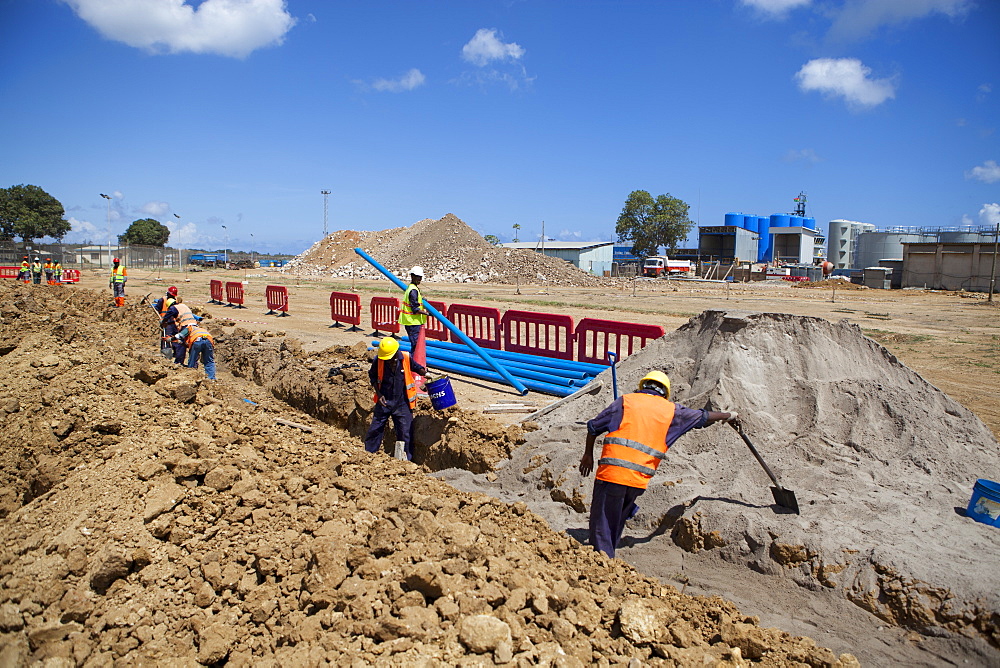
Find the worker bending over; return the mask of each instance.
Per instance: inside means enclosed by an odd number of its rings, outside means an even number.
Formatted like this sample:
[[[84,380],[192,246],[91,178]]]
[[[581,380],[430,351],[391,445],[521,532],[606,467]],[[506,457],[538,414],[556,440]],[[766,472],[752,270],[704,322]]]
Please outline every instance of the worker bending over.
[[[590,545],[613,558],[627,520],[639,510],[635,501],[644,491],[670,446],[681,436],[691,430],[719,421],[737,421],[738,413],[690,409],[670,401],[670,380],[664,372],[652,371],[640,380],[637,392],[626,394],[615,400],[588,423],[586,445],[579,467],[581,475],[588,476],[594,468],[593,447],[599,435],[606,433],[595,479],[589,526]]]
[[[370,382],[375,391],[374,399],[375,403],[370,426],[365,438],[365,450],[372,453],[378,452],[381,446],[385,427],[391,416],[396,436],[396,449],[393,456],[400,459],[412,460],[413,454],[411,437],[413,412],[416,405],[417,389],[413,375],[414,371],[422,375],[426,374],[426,368],[412,361],[409,354],[399,350],[399,344],[393,337],[385,337],[380,342],[369,372]]]
[[[212,380],[216,380],[216,369],[214,357],[214,340],[208,330],[196,324],[191,324],[175,335],[175,339],[185,342],[188,350],[188,368],[197,368],[199,356],[203,364],[208,378]]]
[[[165,296],[153,302],[154,307],[160,315],[161,319],[160,325],[164,336],[169,338],[172,349],[174,363],[179,364],[183,363],[185,352],[185,344],[174,337],[182,328],[177,325],[178,311],[176,305],[178,301],[178,289],[172,286],[168,288]]]

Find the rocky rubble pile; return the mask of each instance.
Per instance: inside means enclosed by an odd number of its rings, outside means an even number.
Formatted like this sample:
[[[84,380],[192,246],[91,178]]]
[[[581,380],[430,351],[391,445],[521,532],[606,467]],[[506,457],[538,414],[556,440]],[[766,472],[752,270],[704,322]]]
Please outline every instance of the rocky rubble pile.
[[[452,213],[438,220],[428,219],[419,221],[410,226],[375,232],[337,231],[319,241],[287,265],[284,271],[299,275],[330,278],[378,279],[382,275],[353,251],[359,246],[385,267],[403,279],[408,278],[408,270],[415,265],[423,266],[426,273],[425,280],[435,282],[486,282],[506,284],[531,283],[577,286],[596,285],[602,280],[578,269],[569,262],[528,250],[501,248],[492,245]]]
[[[220,371],[220,381],[209,382],[200,371],[174,367],[157,354],[155,322],[144,305],[111,310],[97,293],[58,286],[1,286],[0,293],[0,411],[4,412],[0,466],[4,508],[0,522],[0,666],[145,664],[303,666],[327,663],[361,665],[657,665],[856,665],[856,661],[774,629],[761,628],[721,598],[689,598],[552,530],[522,504],[510,505],[476,493],[463,493],[425,475],[416,464],[364,453],[356,436],[295,410],[267,389]],[[333,360],[301,361],[294,342],[279,345],[269,364],[320,368]],[[220,351],[240,337],[214,324]],[[352,382],[342,373],[338,385],[354,392]],[[348,369],[353,359],[345,353],[340,365]]]

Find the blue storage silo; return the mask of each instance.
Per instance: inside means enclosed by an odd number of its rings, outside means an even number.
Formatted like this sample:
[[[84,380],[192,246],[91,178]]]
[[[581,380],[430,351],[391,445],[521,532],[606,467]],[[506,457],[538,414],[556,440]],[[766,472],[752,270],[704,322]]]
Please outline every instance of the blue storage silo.
[[[803,218],[804,223],[804,227],[811,230],[816,230],[816,221],[814,217],[810,217]]]
[[[756,234],[758,230],[757,216],[753,215],[746,215],[745,218],[743,228]]]
[[[775,214],[771,216],[771,227],[787,227],[791,226],[791,222],[792,216],[788,214]]]
[[[727,213],[725,216],[725,226],[743,227],[745,223],[745,215],[742,213]]]
[[[759,239],[758,246],[757,262],[769,261],[770,245],[770,235],[768,230],[770,225],[770,218],[766,217],[757,217]]]

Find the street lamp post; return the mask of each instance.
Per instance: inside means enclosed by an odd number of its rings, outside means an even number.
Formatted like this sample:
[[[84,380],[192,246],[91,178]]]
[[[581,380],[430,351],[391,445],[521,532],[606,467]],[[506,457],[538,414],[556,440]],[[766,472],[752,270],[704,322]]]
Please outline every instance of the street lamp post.
[[[182,277],[185,272],[185,269],[183,261],[183,247],[178,243],[178,262],[180,266],[182,273]],[[174,213],[173,216],[179,220],[182,218],[178,214]]]
[[[254,237],[253,233],[250,233],[251,241],[251,266],[255,266],[254,263]]]
[[[226,225],[221,225],[222,229],[226,230],[225,235],[225,247],[224,252],[225,264],[225,268],[228,269],[228,229]]]
[[[112,234],[111,229],[111,197],[105,194],[101,193],[100,196],[107,200],[107,211],[108,233],[108,242],[109,264],[110,266],[111,256],[111,238]]]

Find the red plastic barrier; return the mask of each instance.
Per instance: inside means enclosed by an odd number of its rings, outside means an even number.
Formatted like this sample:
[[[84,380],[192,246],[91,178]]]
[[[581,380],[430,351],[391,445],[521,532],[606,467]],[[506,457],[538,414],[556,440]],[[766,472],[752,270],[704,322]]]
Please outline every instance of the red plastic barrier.
[[[223,285],[221,280],[210,280],[210,299],[209,303],[216,304],[222,304],[223,294]]]
[[[227,306],[239,308],[245,308],[243,304],[244,298],[243,286],[241,282],[225,282]]]
[[[15,266],[0,266],[0,278],[17,278],[20,268]]]
[[[357,329],[361,321],[361,300],[360,295],[354,293],[336,292],[331,292],[329,302],[330,302],[331,318],[335,323],[330,327],[339,327],[342,323],[352,325],[351,329]]]
[[[428,338],[443,341],[448,341],[449,332],[437,318],[430,316],[424,329],[425,335]],[[445,315],[447,310],[445,302],[426,300],[428,304],[432,306],[441,313]]]
[[[393,297],[373,297],[370,304],[371,317],[371,321],[373,329],[376,333],[383,331],[393,334],[398,334],[401,327],[398,322],[400,307],[400,299]]]
[[[615,352],[619,360],[645,347],[649,341],[665,336],[664,327],[652,325],[585,318],[576,326],[575,335],[577,347],[576,361],[608,365],[607,351]]]
[[[447,316],[450,321],[480,347],[492,349],[501,349],[500,330],[500,315],[499,310],[494,308],[460,304],[453,304],[448,309]],[[451,338],[451,342],[463,342],[453,332]]]
[[[64,283],[78,283],[80,280],[80,270],[74,269],[65,269],[63,272],[61,282]]]
[[[503,336],[503,349],[507,351],[537,355],[558,359],[573,360],[574,325],[572,316],[514,310],[507,310],[501,320]]]
[[[287,287],[283,286],[267,285],[265,289],[266,304],[269,310],[264,314],[273,314],[278,313],[279,317],[288,316],[288,296]]]

